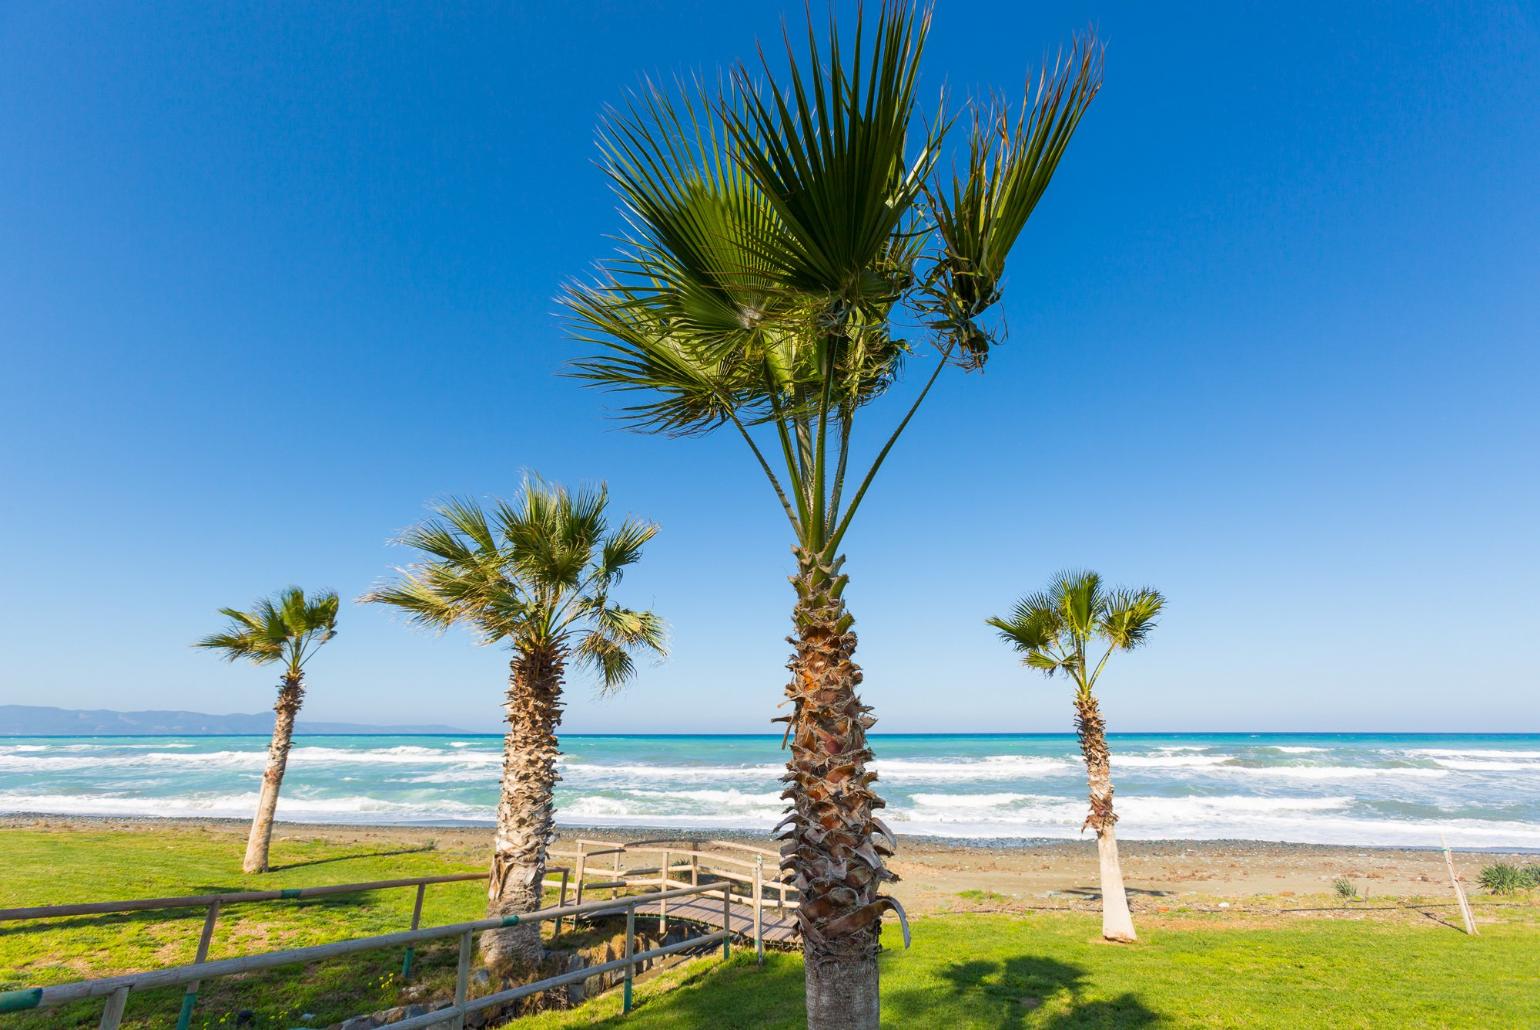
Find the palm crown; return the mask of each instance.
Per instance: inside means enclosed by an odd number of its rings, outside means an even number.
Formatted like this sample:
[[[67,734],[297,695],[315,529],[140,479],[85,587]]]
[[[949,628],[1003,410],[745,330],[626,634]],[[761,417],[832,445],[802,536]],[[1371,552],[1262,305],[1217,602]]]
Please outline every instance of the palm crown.
[[[1073,678],[1082,692],[1090,692],[1113,650],[1130,650],[1144,643],[1166,601],[1162,595],[1151,588],[1106,590],[1096,572],[1067,570],[1056,575],[1048,589],[1025,597],[1016,604],[1009,618],[994,617],[987,620],[1024,658],[1024,663],[1050,676],[1061,670]],[[1087,652],[1092,640],[1102,640],[1108,647],[1093,669],[1088,669]]]
[[[245,658],[259,665],[284,661],[288,677],[298,677],[304,665],[320,647],[335,636],[339,602],[337,593],[328,591],[308,600],[300,587],[290,587],[269,598],[260,599],[249,612],[228,608],[219,611],[230,620],[226,631],[205,637],[193,646],[219,651],[230,662]]]
[[[461,622],[474,627],[486,644],[504,641],[519,649],[553,649],[595,670],[607,690],[617,688],[635,672],[634,653],[642,649],[664,654],[664,625],[657,615],[612,604],[609,593],[657,531],[657,525],[629,517],[611,532],[606,522],[607,492],[603,487],[575,494],[530,478],[515,501],[497,501],[488,512],[469,500],[452,500],[436,507],[434,517],[407,531],[399,541],[424,553],[428,560],[402,570],[399,582],[364,595],[363,601],[397,606],[418,623],[442,629]]]
[[[778,81],[766,61],[759,77],[740,65],[714,91],[699,85],[671,97],[649,84],[623,110],[611,112],[600,135],[605,165],[632,227],[617,258],[601,266],[595,282],[570,285],[565,298],[573,333],[594,351],[575,365],[575,375],[597,385],[639,394],[622,412],[635,429],[681,435],[705,433],[730,423],[752,449],[804,548],[832,557],[870,482],[943,366],[982,367],[998,328],[981,321],[999,298],[1006,260],[1100,83],[1101,49],[1088,40],[1046,74],[1015,116],[999,105],[970,105],[963,170],[944,178],[935,172],[956,115],[918,125],[916,89],[928,18],[903,3],[886,3],[871,38],[858,18],[854,46],[846,50],[833,24],[824,50],[809,31],[809,60]],[[847,501],[844,488],[856,411],[894,383],[913,344],[897,334],[903,319],[917,322],[940,352],[936,368]],[[771,427],[779,475],[756,440],[755,427]]]

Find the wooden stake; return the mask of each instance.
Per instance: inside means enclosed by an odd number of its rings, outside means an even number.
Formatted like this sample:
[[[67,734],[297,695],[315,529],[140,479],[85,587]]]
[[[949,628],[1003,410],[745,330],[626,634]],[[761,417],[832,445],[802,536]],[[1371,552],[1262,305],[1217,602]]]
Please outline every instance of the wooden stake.
[[[1477,935],[1478,933],[1466,893],[1457,875],[1449,846],[1445,837],[1441,833],[1441,841],[1446,864],[1463,919],[1465,931],[1468,935]]]

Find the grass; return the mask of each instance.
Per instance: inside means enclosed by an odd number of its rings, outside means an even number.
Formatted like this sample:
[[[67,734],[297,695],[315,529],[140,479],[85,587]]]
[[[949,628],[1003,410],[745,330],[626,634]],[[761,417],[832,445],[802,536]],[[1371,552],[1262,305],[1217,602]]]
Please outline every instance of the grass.
[[[1483,924],[1476,939],[1443,927],[1322,919],[1289,921],[1274,929],[1237,929],[1212,925],[1161,925],[1160,919],[1144,919],[1138,945],[1109,945],[1098,940],[1099,919],[1083,914],[1035,914],[1027,916],[944,915],[915,920],[913,949],[881,954],[884,1026],[969,1028],[1172,1027],[1250,1027],[1329,1028],[1394,1026],[1477,1027],[1540,1025],[1540,995],[1533,970],[1540,929],[1534,910],[1518,910],[1499,922]],[[708,958],[638,986],[638,1006],[624,1018],[612,993],[571,1012],[549,1013],[517,1022],[517,1030],[568,1030],[575,1027],[677,1028],[687,1027],[793,1028],[803,1026],[801,961],[796,955],[771,954],[763,968],[742,952],[725,965]]]
[[[243,845],[238,834],[182,828],[133,831],[5,828],[0,829],[0,907],[311,886],[477,871],[485,855],[365,841],[350,846],[282,832],[271,851],[274,870],[265,876],[240,873]],[[52,984],[192,962],[205,913],[202,909],[76,917],[37,923],[0,923],[0,990]],[[212,981],[203,986],[193,1027],[230,1026],[241,1011],[250,1010],[257,1026],[295,1026],[309,1013],[315,1026],[398,1004],[402,952],[398,949],[345,958],[308,967]],[[230,906],[221,915],[210,947],[212,959],[408,929],[415,890],[407,888],[289,902]],[[430,926],[478,918],[484,910],[484,884],[471,881],[429,886],[421,925]],[[131,993],[125,1027],[164,1027],[174,1021],[182,992],[179,988]],[[0,1017],[6,1027],[96,1027],[102,1004],[94,1001],[38,1013]],[[457,946],[453,941],[418,949],[416,980],[451,990]]]
[[[1540,904],[1481,904],[1481,936],[1472,938],[1414,911],[1355,911],[1351,917],[1141,912],[1139,944],[1120,947],[1099,942],[1097,917],[1086,913],[942,914],[914,920],[914,948],[882,953],[883,1008],[886,1025],[898,1027],[1179,1027],[1540,1026],[1534,956],[1540,952]],[[372,834],[350,843],[285,830],[274,845],[275,872],[261,877],[240,875],[241,837],[227,830],[172,827],[128,831],[78,826],[54,829],[0,828],[0,907],[364,881],[477,870],[485,856],[478,847],[408,848]],[[763,968],[740,950],[729,963],[703,959],[638,982],[638,1008],[622,1019],[617,991],[575,1009],[519,1021],[517,1030],[563,1030],[574,1027],[798,1027],[803,1024],[801,958],[772,952]],[[0,989],[52,984],[191,961],[202,921],[201,909],[181,914],[128,914],[0,925]],[[193,1026],[230,1028],[244,1011],[256,1027],[317,1026],[402,1003],[398,949],[204,984]],[[413,891],[408,889],[303,901],[230,907],[221,918],[210,955],[216,958],[404,929],[409,922]],[[482,883],[430,886],[422,922],[428,926],[476,918],[483,909]],[[140,1028],[171,1026],[180,1001],[180,989],[131,994],[125,1026]],[[5,1028],[95,1027],[100,1001],[45,1012],[0,1017]],[[420,949],[417,982],[446,997],[453,980],[455,944]]]

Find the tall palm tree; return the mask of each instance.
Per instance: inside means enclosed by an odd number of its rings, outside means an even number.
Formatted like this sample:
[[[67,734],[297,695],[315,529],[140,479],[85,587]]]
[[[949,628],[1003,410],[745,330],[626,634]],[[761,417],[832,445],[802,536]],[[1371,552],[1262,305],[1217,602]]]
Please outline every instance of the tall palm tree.
[[[618,688],[635,673],[634,654],[643,650],[664,654],[664,626],[657,614],[616,606],[609,595],[659,527],[630,517],[610,532],[606,517],[608,495],[604,488],[573,493],[531,478],[513,501],[497,501],[488,512],[471,501],[457,500],[436,506],[433,517],[405,533],[401,542],[422,552],[425,560],[401,571],[398,581],[367,594],[362,600],[395,606],[421,625],[442,629],[460,623],[474,630],[484,644],[505,644],[512,652],[505,710],[508,724],[488,892],[488,915],[515,915],[539,909],[548,845],[554,834],[554,789],[565,670],[570,661],[596,672],[606,692]],[[529,970],[544,957],[538,923],[517,924],[481,935],[485,963],[500,970]]]
[[[1063,671],[1075,685],[1076,728],[1088,775],[1090,810],[1081,831],[1090,826],[1097,834],[1103,909],[1103,936],[1108,940],[1131,941],[1136,939],[1122,878],[1114,827],[1113,788],[1104,722],[1094,688],[1113,651],[1130,650],[1144,643],[1166,601],[1160,593],[1150,588],[1106,590],[1095,572],[1073,571],[1058,574],[1046,590],[1023,598],[1014,608],[1009,618],[993,617],[987,620],[1023,657],[1024,664],[1050,675]],[[1093,667],[1088,659],[1096,640],[1107,646]]]
[[[731,426],[769,482],[792,531],[796,567],[790,715],[785,864],[804,901],[799,913],[806,962],[808,1019],[815,1029],[878,1025],[877,953],[881,916],[897,903],[881,892],[894,839],[878,817],[866,732],[875,721],[860,700],[841,546],[874,477],[945,367],[982,368],[1001,327],[992,316],[1009,254],[1100,84],[1101,50],[1089,39],[1043,75],[1017,112],[984,102],[928,119],[917,111],[918,73],[929,17],[902,0],[889,0],[873,27],[858,16],[852,47],[833,25],[822,49],[811,24],[805,62],[789,47],[790,75],[740,65],[716,86],[683,87],[674,97],[648,85],[602,126],[600,148],[630,228],[618,257],[601,265],[594,281],[569,286],[565,298],[572,332],[591,350],[574,368],[578,378],[635,397],[623,414],[637,430],[684,437]],[[896,426],[880,431],[864,463],[852,453],[864,444],[856,424],[869,402],[896,385],[906,360],[928,342],[935,365]],[[954,174],[938,174],[938,155],[958,132],[964,137]]]
[[[317,650],[336,635],[338,596],[328,591],[308,600],[300,587],[291,587],[270,598],[260,599],[249,612],[228,608],[219,611],[230,620],[226,630],[198,641],[194,646],[220,651],[229,662],[245,659],[259,665],[283,662],[284,668],[274,709],[275,721],[256,812],[249,835],[243,866],[246,873],[266,872],[274,816],[292,740],[295,719],[302,704],[304,692],[304,666]]]

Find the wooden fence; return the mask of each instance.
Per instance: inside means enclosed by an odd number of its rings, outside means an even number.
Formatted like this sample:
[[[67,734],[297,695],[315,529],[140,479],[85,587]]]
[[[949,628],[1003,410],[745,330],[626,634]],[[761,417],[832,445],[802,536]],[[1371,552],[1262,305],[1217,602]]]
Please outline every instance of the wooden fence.
[[[393,1030],[413,1030],[430,1027],[461,1028],[467,1014],[612,971],[624,969],[623,1010],[630,1011],[636,964],[720,942],[724,959],[729,956],[731,931],[727,929],[640,952],[635,951],[635,910],[639,905],[711,893],[721,894],[724,925],[732,902],[730,883],[721,882],[546,909],[520,915],[510,915],[255,955],[194,963],[152,971],[0,993],[0,1013],[44,1009],[79,1000],[106,997],[100,1028],[116,1030],[121,1021],[131,990],[194,985],[204,980],[265,970],[380,949],[404,946],[459,936],[459,953],[454,1001],[450,1006],[392,1024]],[[627,929],[622,958],[477,998],[467,997],[474,934],[478,932],[530,922],[569,918],[624,909]],[[344,886],[312,889],[341,893]],[[291,897],[293,892],[250,892]],[[78,909],[82,906],[50,906]],[[398,887],[407,884],[385,881]]]

